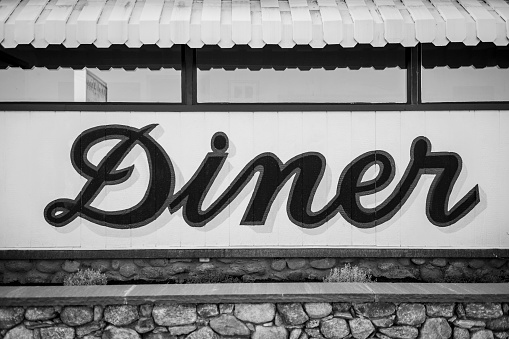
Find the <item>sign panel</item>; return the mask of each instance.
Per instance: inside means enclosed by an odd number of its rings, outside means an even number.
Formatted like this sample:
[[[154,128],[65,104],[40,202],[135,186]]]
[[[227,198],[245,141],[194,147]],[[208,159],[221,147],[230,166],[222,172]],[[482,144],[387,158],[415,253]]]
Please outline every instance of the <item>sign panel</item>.
[[[0,211],[4,221],[0,226],[2,249],[76,248],[95,249],[258,247],[509,248],[509,235],[505,226],[504,206],[508,206],[509,179],[503,175],[509,164],[509,112],[484,112],[170,112],[156,113],[134,112],[107,113],[93,112],[5,112],[0,115],[1,188]]]

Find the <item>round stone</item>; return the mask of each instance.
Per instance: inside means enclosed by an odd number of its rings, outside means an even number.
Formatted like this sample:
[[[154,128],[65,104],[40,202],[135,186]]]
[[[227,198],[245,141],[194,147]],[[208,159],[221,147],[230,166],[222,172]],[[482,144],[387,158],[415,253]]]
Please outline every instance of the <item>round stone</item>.
[[[447,264],[447,260],[443,258],[436,258],[431,261],[431,264],[437,267],[445,267]]]
[[[399,258],[398,261],[398,263],[404,266],[408,266],[411,265],[411,262],[409,258]]]
[[[461,319],[457,319],[453,321],[453,325],[457,327],[466,329],[470,329],[474,327],[485,327],[486,325],[485,321],[479,320]]]
[[[295,328],[291,330],[290,334],[289,339],[299,339],[300,335],[301,337],[302,329],[298,328]]]
[[[157,267],[163,267],[167,266],[169,262],[168,259],[153,259],[149,260],[150,265]]]
[[[94,312],[91,307],[83,306],[68,306],[63,309],[60,315],[60,319],[61,319],[63,323],[69,326],[77,326],[85,324],[92,321],[94,317]]]
[[[151,317],[153,308],[153,305],[151,304],[144,304],[139,306],[139,312],[142,317]]]
[[[103,306],[97,305],[95,306],[94,307],[94,315],[93,319],[94,321],[98,321],[102,320],[103,316],[103,310],[104,310]]]
[[[201,304],[197,305],[197,312],[199,316],[207,318],[211,317],[216,316],[219,314],[218,308],[216,304]]]
[[[0,329],[8,329],[13,327],[23,321],[25,310],[21,307],[0,307]]]
[[[494,336],[492,331],[490,330],[480,330],[472,333],[471,338],[472,339],[494,339]]]
[[[256,326],[255,331],[252,336],[252,339],[286,339],[288,334],[287,335],[287,331],[284,327],[274,326],[270,326],[266,327],[257,325],[259,326]]]
[[[226,303],[228,304],[221,303],[223,304],[219,304],[219,310],[221,314],[226,313],[230,314],[231,313],[234,311],[235,305],[235,304]]]
[[[454,327],[453,334],[453,338],[456,339],[470,339],[470,334],[468,330],[466,329],[461,328],[457,327]]]
[[[5,268],[9,271],[14,272],[27,272],[31,270],[33,266],[33,265],[30,261],[26,260],[15,260],[11,261],[7,261],[5,264]]]
[[[492,319],[501,317],[503,314],[502,308],[500,303],[467,303],[465,309],[466,315],[468,318],[481,319]]]
[[[322,322],[320,328],[321,333],[327,338],[333,339],[346,337],[350,332],[346,320],[339,318],[335,318]]]
[[[75,329],[64,325],[59,325],[61,326],[56,326],[44,328],[41,328],[40,331],[41,339],[73,339],[75,336]]]
[[[114,326],[110,326],[105,329],[102,336],[102,339],[141,339],[141,337],[135,330],[127,328],[118,328]]]
[[[303,309],[301,303],[281,303],[277,304],[277,308],[282,317],[284,322],[288,325],[299,325],[305,323],[309,318]]]
[[[293,270],[302,268],[306,266],[307,262],[307,260],[303,258],[292,258],[286,260],[287,264],[288,267]]]
[[[137,306],[131,305],[110,305],[105,308],[104,313],[104,320],[107,322],[112,324],[116,326],[124,326],[132,323],[139,318]]]
[[[152,315],[156,324],[162,326],[174,326],[191,324],[195,322],[197,318],[196,310],[196,306],[192,304],[169,304],[167,305],[161,304],[155,305],[152,311]]]
[[[40,272],[47,273],[54,273],[60,271],[61,267],[61,261],[49,260],[48,261],[44,260],[42,261],[37,261],[36,265],[36,269]]]
[[[344,303],[338,302],[340,303],[332,303],[333,311],[336,312],[349,312],[352,305],[350,304],[352,303]]]
[[[77,327],[76,328],[76,336],[79,338],[83,337],[93,332],[97,331],[101,329],[105,326],[105,322],[93,322]]]
[[[446,281],[453,282],[460,282],[466,280],[464,276],[468,275],[468,271],[464,266],[456,265],[450,265],[445,269],[444,276]]]
[[[251,274],[264,274],[267,270],[267,264],[262,260],[256,260],[252,261],[249,261],[244,264],[244,269],[246,273]]]
[[[385,271],[396,268],[397,266],[394,262],[390,261],[382,261],[378,263],[377,266],[380,270]]]
[[[24,325],[20,325],[14,328],[13,328],[6,333],[4,339],[35,339],[34,335],[32,330],[27,329]]]
[[[379,318],[389,316],[395,313],[396,309],[396,305],[392,303],[380,302],[375,303],[367,303],[355,304],[353,305],[356,312],[367,318]]]
[[[495,268],[501,268],[506,262],[506,260],[496,258],[489,260],[489,265]]]
[[[413,339],[417,338],[418,334],[418,329],[410,326],[392,326],[394,327],[386,328],[381,328],[379,329],[380,333],[381,333],[391,338],[398,339]],[[425,337],[420,337],[423,338]]]
[[[150,266],[150,265],[147,260],[143,259],[134,259],[133,262],[136,266],[143,267],[145,267]]]
[[[283,259],[280,259],[272,261],[271,266],[272,269],[277,271],[281,271],[285,269],[286,267],[286,261]]]
[[[222,314],[221,316],[211,319],[209,325],[214,331],[222,335],[227,336],[246,336],[250,334],[249,329],[243,323],[233,316],[226,314]]]
[[[403,303],[398,306],[397,312],[397,324],[404,325],[409,325],[413,326],[422,324],[426,320],[426,315],[425,306],[421,304],[415,303]]]
[[[314,260],[310,261],[310,266],[317,269],[329,269],[333,267],[336,263],[336,259],[332,258],[323,258],[325,259]]]
[[[270,322],[274,319],[276,306],[271,303],[264,303],[262,304],[239,304],[235,305],[234,315],[239,319],[243,321],[252,323],[259,324]]]
[[[51,275],[47,273],[43,273],[38,271],[32,270],[25,275],[26,281],[26,283],[31,284],[44,284],[48,283],[51,279],[50,278]]]
[[[396,317],[395,315],[391,315],[391,316],[380,318],[375,319],[371,319],[372,323],[377,327],[381,327],[385,328],[393,326]]]
[[[399,279],[412,278],[416,278],[420,271],[416,268],[410,267],[400,267],[396,265],[395,266],[387,270],[380,273],[379,277],[384,277],[390,279]]]
[[[110,262],[106,260],[95,260],[90,265],[93,270],[103,273],[108,270],[109,270],[110,266]]]
[[[120,266],[119,273],[124,277],[128,278],[133,276],[136,275],[138,271],[138,268],[134,263],[128,262]]]
[[[491,330],[500,331],[505,331],[509,330],[509,316],[504,316],[496,319],[490,320],[487,323],[487,328]]]
[[[450,338],[452,334],[452,330],[447,321],[443,318],[428,318],[425,322],[421,329],[421,335],[420,339],[446,339]]]
[[[72,273],[77,272],[80,268],[80,264],[78,261],[70,260],[66,260],[62,265],[62,269],[68,273]]]
[[[476,259],[472,259],[474,260],[469,261],[468,266],[475,269],[478,269],[484,266],[484,260]]]
[[[374,332],[375,328],[370,320],[361,318],[355,318],[357,319],[350,320],[349,323],[350,328],[352,335],[355,339],[364,339],[369,338],[370,334]]]
[[[327,303],[304,303],[304,308],[307,314],[310,318],[319,319],[327,316],[332,312],[332,308],[331,304]]]
[[[209,327],[203,327],[193,332],[186,337],[186,339],[219,339],[219,336]]]
[[[30,321],[34,321],[47,320],[52,319],[57,316],[57,315],[53,307],[28,307],[25,313],[25,319]]]
[[[168,330],[169,334],[173,336],[176,336],[188,334],[196,330],[197,327],[194,325],[182,325],[184,326],[179,326],[169,327]]]
[[[51,284],[59,284],[59,285],[63,284],[65,279],[68,275],[67,273],[63,271],[59,271],[52,275],[50,280],[51,282]]]
[[[116,259],[111,261],[111,268],[114,270],[118,270],[121,264],[121,261]]]
[[[429,317],[444,317],[449,318],[453,316],[454,314],[454,308],[455,304],[453,303],[427,303],[425,307],[426,307],[426,312]]]
[[[139,318],[135,325],[135,330],[139,333],[146,333],[152,331],[155,327],[155,325],[153,319],[150,317],[146,318]]]
[[[140,271],[140,279],[154,280],[163,279],[164,277],[164,272],[163,268],[159,267],[143,267]]]
[[[443,277],[444,275],[441,269],[438,268],[428,264],[427,265],[421,266],[420,269],[420,275],[422,280],[426,282],[439,282],[443,281]]]
[[[426,263],[426,259],[422,258],[412,258],[411,260],[414,264],[419,265],[424,265],[422,264]]]
[[[171,335],[168,333],[159,332],[157,333],[151,332],[153,333],[148,333],[143,335],[143,339],[176,339],[176,337]]]

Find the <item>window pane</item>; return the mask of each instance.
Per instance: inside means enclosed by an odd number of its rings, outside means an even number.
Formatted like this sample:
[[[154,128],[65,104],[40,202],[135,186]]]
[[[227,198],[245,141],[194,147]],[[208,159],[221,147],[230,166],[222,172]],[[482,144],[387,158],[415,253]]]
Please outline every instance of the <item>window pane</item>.
[[[69,68],[54,70],[49,70],[45,68],[34,68],[29,70],[18,68],[0,69],[0,101],[35,101],[58,102],[83,102],[87,101],[110,102],[181,102],[180,71],[172,69],[151,70],[147,69],[137,69],[133,71],[128,71],[121,69],[114,69],[103,71],[96,69],[74,70]]]
[[[197,51],[198,72],[197,77],[198,86],[197,90],[198,102],[263,103],[345,103],[356,102],[379,103],[399,103],[406,102],[406,91],[405,51],[403,47],[392,46],[377,49],[370,46],[361,46],[349,49],[336,47],[320,49],[304,48],[283,49],[272,46],[257,50],[246,47],[237,47],[226,50],[208,47]]]
[[[303,71],[296,69],[287,69],[283,71],[269,70],[252,71],[243,69],[232,71],[215,69],[208,71],[198,71],[198,102],[218,102],[249,103],[264,102],[268,103],[287,102],[307,102],[314,103],[345,102],[406,102],[405,72],[399,69],[388,69],[384,70],[364,69],[355,70],[345,69],[328,70],[318,69]]]
[[[469,102],[492,101],[509,101],[509,69],[501,69],[497,67],[491,67],[483,69],[476,69],[473,67],[462,67],[458,69],[451,69],[447,67],[438,67],[431,70],[424,69],[422,76],[422,98],[423,102]]]
[[[474,47],[469,47],[452,43],[449,47],[436,47],[428,45],[423,46],[422,93],[422,102],[471,102],[494,101],[509,101],[509,47],[497,47],[492,44],[480,44]]]
[[[45,49],[36,49],[20,45],[17,49],[0,49],[0,101],[8,102],[25,101],[70,102],[181,102],[180,48],[163,50],[152,46],[136,49],[120,48],[100,49],[90,46],[82,46],[78,49],[66,49],[62,46]]]

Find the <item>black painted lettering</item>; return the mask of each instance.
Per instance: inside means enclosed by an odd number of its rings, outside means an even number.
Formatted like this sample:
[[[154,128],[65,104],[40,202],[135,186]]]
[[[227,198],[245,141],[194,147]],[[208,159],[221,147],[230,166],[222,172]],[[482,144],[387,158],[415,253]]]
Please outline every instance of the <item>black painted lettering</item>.
[[[141,227],[156,219],[165,209],[174,189],[174,174],[171,162],[164,151],[156,141],[148,133],[157,125],[151,125],[138,129],[127,126],[111,125],[92,128],[82,133],[73,144],[71,151],[71,160],[74,167],[87,181],[81,191],[75,199],[58,199],[49,204],[45,209],[44,214],[46,221],[54,226],[60,227],[66,225],[79,216],[97,224],[120,229]],[[147,191],[141,201],[130,209],[118,211],[103,211],[90,206],[104,186],[122,183],[130,177],[134,168],[133,166],[120,170],[116,169],[135,145],[139,145],[146,151],[150,172],[150,178]],[[116,138],[120,140],[96,167],[87,160],[87,154],[92,146],[102,141]]]
[[[461,171],[461,156],[451,152],[431,152],[431,142],[425,137],[415,138],[410,149],[410,161],[402,177],[389,197],[375,207],[366,209],[360,202],[361,197],[383,191],[395,177],[395,164],[390,154],[381,150],[367,152],[354,159],[342,172],[337,187],[335,196],[322,208],[314,213],[311,209],[316,190],[323,177],[326,161],[322,154],[315,152],[299,154],[285,163],[272,153],[262,153],[249,162],[240,172],[224,192],[204,211],[201,205],[228,157],[229,140],[225,133],[219,131],[211,138],[211,149],[193,176],[178,193],[173,194],[175,180],[172,164],[164,150],[148,133],[157,125],[150,125],[140,129],[127,126],[111,125],[89,129],[77,138],[71,149],[71,160],[74,167],[87,181],[76,199],[58,199],[49,204],[44,212],[47,222],[58,227],[66,225],[79,216],[98,224],[114,228],[131,228],[144,226],[156,218],[167,208],[172,214],[181,209],[185,222],[194,227],[202,227],[212,220],[231,203],[252,179],[255,174],[259,173],[255,188],[240,225],[263,225],[279,192],[288,181],[293,180],[287,207],[288,218],[296,225],[303,228],[319,227],[339,213],[351,224],[359,228],[371,228],[390,220],[408,199],[422,175],[431,174],[434,178],[427,196],[426,214],[430,222],[439,227],[450,226],[470,212],[480,202],[479,189],[477,185],[449,210],[448,206],[451,192]],[[90,206],[105,185],[114,185],[126,181],[131,175],[134,166],[119,170],[118,166],[135,145],[140,145],[146,152],[149,164],[150,180],[145,196],[135,207],[120,211],[103,211]],[[108,139],[119,139],[118,143],[96,167],[88,161],[87,154],[93,145]],[[363,181],[364,173],[375,164],[380,168],[375,179]]]

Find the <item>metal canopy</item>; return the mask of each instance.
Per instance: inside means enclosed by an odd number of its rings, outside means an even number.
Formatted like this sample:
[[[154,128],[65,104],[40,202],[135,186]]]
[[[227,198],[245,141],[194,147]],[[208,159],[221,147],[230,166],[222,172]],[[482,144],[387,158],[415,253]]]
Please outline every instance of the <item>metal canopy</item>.
[[[254,48],[261,48],[267,44],[290,48],[296,45],[308,45],[319,48],[329,45],[352,47],[358,44],[370,44],[376,47],[381,47],[389,43],[396,43],[408,47],[421,43],[432,43],[437,46],[446,45],[450,42],[460,42],[470,46],[483,42],[492,42],[498,46],[509,45],[509,3],[503,0],[279,0],[61,0],[0,0],[0,44],[6,48],[13,48],[20,44],[31,44],[38,48],[61,44],[71,49],[82,44],[92,44],[103,49],[115,44],[124,44],[135,49],[145,44],[156,44],[161,47],[170,47],[175,44],[186,44],[192,48],[199,48],[205,45],[216,45],[227,48],[237,45],[248,45]]]

